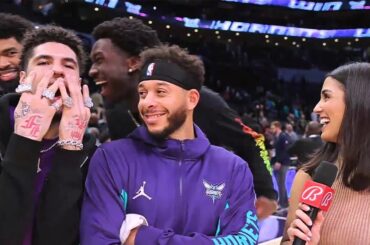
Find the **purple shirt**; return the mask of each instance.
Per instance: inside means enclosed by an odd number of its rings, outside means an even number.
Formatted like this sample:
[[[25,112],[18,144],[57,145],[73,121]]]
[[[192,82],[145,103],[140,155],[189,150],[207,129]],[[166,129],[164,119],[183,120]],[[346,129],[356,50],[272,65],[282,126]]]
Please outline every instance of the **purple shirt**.
[[[44,140],[41,142],[42,144],[38,166],[38,172],[35,181],[34,199],[35,205],[34,216],[35,218],[35,211],[37,210],[38,202],[45,180],[51,168],[52,163],[52,159],[55,153],[55,145],[58,139],[54,139],[52,140]],[[24,240],[22,245],[32,245],[32,236],[33,228],[34,224],[28,224],[28,226]],[[14,119],[14,115],[15,107],[9,107],[10,119],[11,125],[14,125],[15,120]],[[14,126],[13,129],[14,131]]]
[[[54,147],[49,150],[43,153],[40,153],[38,168],[37,172],[38,171],[35,182],[34,200],[35,204],[34,216],[35,218],[35,211],[37,210],[39,198],[46,178],[51,168],[52,164],[52,159],[55,153],[55,149]],[[34,224],[29,224],[29,227],[26,233],[25,240],[24,238],[23,245],[32,245],[32,236],[33,228]],[[58,139],[54,139],[52,140],[43,140],[42,142],[42,146],[41,151],[49,149],[52,145],[56,143]]]

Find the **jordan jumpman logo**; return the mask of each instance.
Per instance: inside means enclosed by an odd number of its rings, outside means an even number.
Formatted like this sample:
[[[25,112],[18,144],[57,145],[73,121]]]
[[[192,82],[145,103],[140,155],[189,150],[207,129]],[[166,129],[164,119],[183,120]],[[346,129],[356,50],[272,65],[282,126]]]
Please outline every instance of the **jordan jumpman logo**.
[[[149,200],[153,199],[145,193],[144,189],[146,182],[147,181],[143,181],[143,184],[136,193],[138,195],[136,195],[131,199],[135,199],[141,196],[143,196],[147,198]]]

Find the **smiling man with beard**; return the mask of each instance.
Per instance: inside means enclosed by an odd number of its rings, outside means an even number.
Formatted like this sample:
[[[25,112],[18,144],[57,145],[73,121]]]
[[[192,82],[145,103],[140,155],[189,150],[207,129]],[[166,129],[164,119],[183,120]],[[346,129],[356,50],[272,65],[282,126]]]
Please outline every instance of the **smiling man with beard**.
[[[7,93],[14,91],[18,84],[19,78],[18,79],[19,69],[20,57],[22,50],[22,46],[21,42],[26,31],[31,30],[32,28],[32,23],[25,19],[19,16],[10,14],[0,13],[0,96]]]
[[[200,91],[204,78],[204,67],[202,62],[197,56],[191,55],[177,46],[161,46],[156,48],[148,49],[141,53],[141,69],[138,87],[139,100],[138,110],[145,125],[137,128],[128,137],[102,145],[93,156],[87,178],[81,220],[81,245],[123,244],[127,245],[176,244],[224,244],[232,240],[236,244],[257,244],[258,230],[252,174],[244,160],[223,148],[212,145],[201,130],[193,121],[193,113],[200,99]]]
[[[142,124],[137,107],[139,97],[136,92],[140,71],[138,65],[140,61],[139,53],[147,48],[152,48],[160,44],[156,31],[138,19],[120,18],[116,18],[104,22],[95,27],[92,34],[96,40],[90,54],[92,64],[89,74],[100,87],[105,101],[106,115],[111,139],[117,139],[125,137]],[[262,219],[267,217],[277,209],[276,194],[273,187],[271,173],[271,166],[264,142],[264,136],[255,132],[247,125],[243,124],[240,118],[235,111],[231,109],[221,96],[203,85],[200,90],[201,98],[194,112],[194,121],[200,127],[212,144],[224,147],[231,150],[247,162],[253,174],[256,193],[258,198],[256,203],[258,217]]]

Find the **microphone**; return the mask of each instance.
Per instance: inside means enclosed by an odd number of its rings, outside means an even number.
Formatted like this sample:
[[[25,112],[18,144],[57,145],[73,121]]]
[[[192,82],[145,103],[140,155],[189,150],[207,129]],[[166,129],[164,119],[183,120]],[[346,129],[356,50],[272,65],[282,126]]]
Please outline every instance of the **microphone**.
[[[335,165],[326,161],[322,161],[315,171],[312,180],[306,181],[303,191],[301,195],[300,202],[310,206],[310,210],[305,213],[311,218],[312,222],[314,222],[320,210],[327,211],[331,203],[334,196],[334,191],[331,187],[336,177],[338,169]],[[294,238],[293,245],[303,245],[307,242],[297,237]]]

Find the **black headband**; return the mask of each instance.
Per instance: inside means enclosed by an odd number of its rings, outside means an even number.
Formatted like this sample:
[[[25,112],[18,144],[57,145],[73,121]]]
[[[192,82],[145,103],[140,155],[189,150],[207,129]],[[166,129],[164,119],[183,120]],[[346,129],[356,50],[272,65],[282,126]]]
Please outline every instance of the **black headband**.
[[[178,65],[168,60],[157,59],[146,63],[142,68],[140,74],[140,78],[139,82],[147,80],[159,80],[168,82],[174,84],[183,88],[186,90],[195,89],[200,90],[201,86],[199,82],[198,84],[195,79],[186,71]]]

